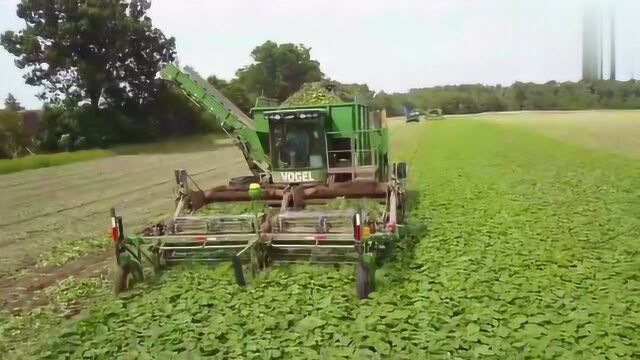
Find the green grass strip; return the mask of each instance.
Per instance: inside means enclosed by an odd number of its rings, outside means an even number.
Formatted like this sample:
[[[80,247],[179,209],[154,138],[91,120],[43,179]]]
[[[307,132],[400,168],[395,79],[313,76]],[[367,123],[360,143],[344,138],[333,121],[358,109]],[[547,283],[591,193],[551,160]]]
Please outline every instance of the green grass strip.
[[[0,160],[0,174],[7,174],[21,171],[31,169],[43,168],[77,162],[90,160],[112,156],[112,152],[108,150],[96,149],[98,150],[85,150],[73,152],[67,152],[50,154],[34,155],[13,159],[4,159]]]
[[[153,143],[147,143],[120,145],[107,149],[101,149],[83,150],[72,152],[65,152],[49,154],[32,155],[14,159],[4,159],[0,160],[0,175],[5,174],[13,173],[25,170],[49,167],[90,160],[119,155],[158,154],[165,154],[195,152],[215,150],[219,146],[225,143],[226,138],[223,135],[215,133],[216,134],[198,135],[175,138]]]

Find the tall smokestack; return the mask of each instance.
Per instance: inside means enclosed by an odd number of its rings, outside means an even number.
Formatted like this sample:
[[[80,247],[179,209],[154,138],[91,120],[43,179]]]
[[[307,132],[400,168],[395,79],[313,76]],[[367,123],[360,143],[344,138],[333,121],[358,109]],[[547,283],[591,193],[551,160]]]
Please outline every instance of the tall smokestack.
[[[601,80],[604,78],[603,70],[604,60],[604,32],[603,34],[604,27],[602,19],[604,17],[599,13],[597,21],[599,30],[598,31],[598,48],[599,46],[598,63],[599,67],[598,74],[598,79]]]
[[[602,79],[603,53],[602,17],[596,2],[587,2],[583,4],[583,27],[582,42],[583,46],[582,63],[582,79],[589,81]]]
[[[616,80],[616,56],[615,33],[615,9],[612,4],[611,17],[611,38],[610,42],[611,50],[610,48],[611,55],[610,53],[611,58],[610,73],[610,80]]]

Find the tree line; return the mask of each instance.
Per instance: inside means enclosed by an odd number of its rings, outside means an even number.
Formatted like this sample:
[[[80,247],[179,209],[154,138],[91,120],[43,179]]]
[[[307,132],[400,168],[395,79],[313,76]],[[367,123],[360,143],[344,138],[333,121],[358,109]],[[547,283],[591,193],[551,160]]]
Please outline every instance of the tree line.
[[[412,89],[405,93],[399,93],[387,94],[383,92],[376,94],[373,100],[374,106],[378,108],[386,108],[388,114],[395,116],[403,115],[404,107],[415,109],[441,108],[444,114],[463,114],[493,111],[548,110],[624,109],[640,109],[640,82],[636,80],[623,81],[607,80],[598,81],[562,82],[551,81],[541,84],[517,82],[510,86],[462,85]]]
[[[25,82],[42,90],[37,96],[46,104],[38,113],[38,125],[36,131],[30,131],[18,109],[7,105],[0,113],[0,157],[15,157],[35,151],[41,152],[70,151],[92,147],[106,147],[114,144],[157,140],[165,137],[215,131],[218,127],[209,114],[201,111],[175,88],[157,78],[156,74],[165,64],[176,61],[175,40],[154,27],[147,13],[151,5],[150,0],[76,0],[51,2],[22,0],[17,5],[16,16],[25,22],[25,28],[17,32],[7,31],[0,36],[0,45],[15,57],[15,65],[25,72]],[[318,62],[310,57],[310,49],[298,44],[278,44],[268,41],[252,50],[253,63],[237,70],[235,79],[226,81],[211,75],[208,79],[243,110],[248,111],[259,95],[281,100],[285,99],[305,83],[326,79]]]
[[[31,153],[67,151],[124,143],[153,141],[167,137],[215,131],[219,129],[211,115],[200,110],[174,87],[158,79],[156,74],[165,64],[176,61],[175,40],[156,28],[147,13],[151,5],[150,0],[73,0],[52,2],[21,0],[16,7],[16,16],[25,22],[25,28],[17,32],[7,31],[0,36],[0,45],[15,57],[15,65],[24,72],[25,83],[42,89],[38,96],[46,105],[37,111],[25,111],[12,94],[7,97],[4,110],[0,110],[0,158],[21,156]],[[312,58],[310,49],[301,44],[277,43],[268,40],[251,51],[252,63],[236,70],[234,78],[227,81],[211,74],[207,79],[240,108],[247,113],[260,95],[282,102],[308,82],[332,82],[341,100],[368,102],[391,115],[403,115],[403,108],[442,108],[445,114],[453,114],[511,110],[557,110],[607,108],[640,108],[640,85],[637,81],[620,82],[610,81],[567,83],[549,82],[545,84],[516,83],[508,87],[476,85],[445,86],[410,90],[406,93],[375,93],[365,84],[343,84],[333,81],[322,72],[320,63]]]

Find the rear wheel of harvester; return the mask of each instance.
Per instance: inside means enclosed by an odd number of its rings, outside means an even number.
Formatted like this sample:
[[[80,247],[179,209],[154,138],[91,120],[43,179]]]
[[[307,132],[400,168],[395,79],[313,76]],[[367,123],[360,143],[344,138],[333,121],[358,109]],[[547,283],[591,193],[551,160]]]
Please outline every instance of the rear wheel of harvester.
[[[268,265],[268,253],[265,245],[261,243],[257,243],[253,248],[251,254],[251,262],[253,266],[252,270],[254,274],[265,269]]]
[[[159,249],[159,247],[155,246],[151,249],[151,253],[150,258],[152,267],[154,274],[158,275],[165,267],[166,263],[165,258],[165,253],[164,251]]]
[[[407,178],[407,166],[405,162],[400,162],[398,163],[394,163],[393,166],[393,173],[396,178],[402,180]]]
[[[406,210],[405,197],[403,193],[399,193],[398,196],[397,217],[397,221],[398,223],[402,223],[404,222],[405,214]]]
[[[373,291],[371,280],[371,270],[368,265],[367,265],[360,260],[356,266],[356,292],[359,299],[364,299],[368,297],[369,293]]]
[[[236,282],[239,286],[245,286],[246,282],[242,266],[242,262],[238,256],[234,256],[232,259],[232,267],[234,271]]]
[[[390,168],[389,163],[388,156],[389,155],[385,154],[382,161],[381,173],[381,177],[380,178],[387,182],[390,180]]]
[[[135,283],[139,281],[143,277],[142,270],[139,264],[129,263],[119,266],[116,276],[115,283],[115,290],[117,294],[123,292],[132,288]]]

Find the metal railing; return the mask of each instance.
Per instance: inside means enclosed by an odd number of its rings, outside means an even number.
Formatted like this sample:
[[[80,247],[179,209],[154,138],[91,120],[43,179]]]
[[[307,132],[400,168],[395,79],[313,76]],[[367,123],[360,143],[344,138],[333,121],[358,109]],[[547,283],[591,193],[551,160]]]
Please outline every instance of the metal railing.
[[[222,215],[220,216],[180,216],[173,218],[166,234],[153,236],[143,236],[142,239],[156,244],[157,249],[165,253],[167,262],[198,261],[216,262],[228,260],[239,252],[249,247],[259,239],[257,220],[255,215]]]
[[[362,149],[356,150],[350,149],[352,150],[328,150],[327,152],[329,159],[329,168],[355,167],[372,166],[377,166],[377,157],[378,151],[371,149]],[[350,165],[342,166],[338,164],[331,164],[332,160],[330,156],[332,154],[349,154]]]
[[[369,142],[371,137],[362,135],[380,131],[380,129],[367,129],[365,130],[356,130],[350,138],[350,149],[340,150],[327,150],[328,171],[330,174],[343,173],[349,173],[355,180],[358,176],[358,169],[369,168],[374,172],[377,170],[378,164],[378,150],[371,148],[371,144],[368,144],[369,148],[368,149],[362,148],[365,137]],[[341,166],[335,163],[331,155],[333,154],[349,154],[350,165]],[[331,135],[335,135],[342,134],[339,132],[327,132],[326,135],[328,144]]]
[[[294,262],[302,260],[314,262],[324,262],[331,263],[356,261],[359,243],[354,236],[353,216],[357,214],[355,210],[332,210],[330,211],[288,211],[275,216],[270,233],[266,234],[266,238],[271,249],[273,259],[282,262]]]

